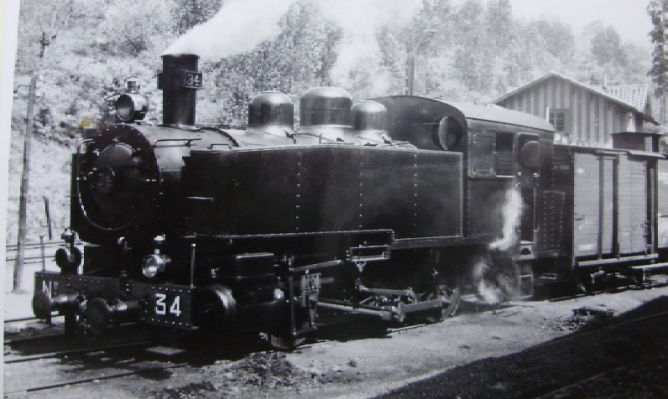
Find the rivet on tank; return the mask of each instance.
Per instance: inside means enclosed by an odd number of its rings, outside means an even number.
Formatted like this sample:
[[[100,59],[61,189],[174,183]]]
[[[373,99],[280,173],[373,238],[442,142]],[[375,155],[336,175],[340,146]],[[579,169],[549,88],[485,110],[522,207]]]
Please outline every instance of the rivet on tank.
[[[248,133],[268,134],[284,138],[294,135],[294,105],[290,97],[278,91],[265,91],[255,96],[249,104],[248,115]]]
[[[330,142],[335,142],[352,141],[352,119],[351,115],[352,101],[351,95],[343,89],[335,87],[318,87],[307,91],[302,96],[300,100],[300,133],[318,136],[323,143]]]
[[[388,140],[386,128],[387,122],[387,110],[385,106],[378,102],[370,100],[366,100],[356,104],[352,108],[352,114],[354,134],[357,142],[362,145],[382,145]]]

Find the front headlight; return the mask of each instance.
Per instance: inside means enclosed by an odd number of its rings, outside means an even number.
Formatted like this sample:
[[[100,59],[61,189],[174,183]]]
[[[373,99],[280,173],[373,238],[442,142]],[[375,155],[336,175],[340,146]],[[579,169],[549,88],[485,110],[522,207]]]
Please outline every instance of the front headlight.
[[[153,254],[144,258],[142,265],[142,271],[144,275],[148,278],[153,278],[159,273],[164,272],[167,267],[171,261],[167,255],[159,254]]]

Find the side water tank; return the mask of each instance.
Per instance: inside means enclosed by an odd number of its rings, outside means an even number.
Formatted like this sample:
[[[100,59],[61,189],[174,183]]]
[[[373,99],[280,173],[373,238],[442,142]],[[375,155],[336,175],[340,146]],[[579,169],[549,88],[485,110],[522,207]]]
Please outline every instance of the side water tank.
[[[323,142],[329,142],[346,141],[347,136],[352,132],[352,120],[351,116],[352,98],[348,92],[340,88],[332,87],[318,87],[309,90],[303,94],[300,100],[300,133],[305,133],[315,135],[322,138]]]
[[[352,108],[352,114],[354,134],[358,143],[362,145],[379,145],[385,143],[386,138],[382,136],[387,134],[386,128],[387,122],[387,110],[385,106],[378,102],[370,100],[366,100],[356,104]]]
[[[285,137],[294,133],[294,106],[290,97],[277,91],[267,91],[259,94],[254,97],[249,104],[248,115],[248,133],[267,133],[276,136]]]

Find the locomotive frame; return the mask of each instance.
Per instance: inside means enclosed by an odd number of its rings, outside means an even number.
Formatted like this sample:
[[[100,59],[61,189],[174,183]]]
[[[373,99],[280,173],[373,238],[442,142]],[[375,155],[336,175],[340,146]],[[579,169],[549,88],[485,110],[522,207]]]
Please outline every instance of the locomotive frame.
[[[301,129],[294,131],[292,101],[275,91],[258,95],[250,104],[247,132],[196,127],[195,122],[195,92],[201,85],[196,56],[164,56],[164,70],[159,79],[164,105],[164,125],[152,126],[139,121],[147,109],[136,92],[124,95],[118,106],[123,123],[89,135],[72,159],[71,231],[63,235],[66,245],[55,254],[61,273],[37,272],[33,308],[38,318],[50,318],[54,311],[65,316],[67,332],[98,332],[125,321],[138,321],[159,328],[184,331],[211,330],[220,333],[267,332],[276,347],[292,348],[317,328],[318,312],[359,313],[401,323],[411,316],[433,323],[455,314],[463,290],[472,290],[492,301],[532,297],[535,285],[561,278],[573,279],[589,290],[600,276],[621,272],[642,281],[648,269],[664,266],[668,236],[663,198],[668,195],[668,161],[653,148],[640,146],[653,136],[620,134],[614,150],[566,147],[553,144],[554,129],[546,120],[498,107],[456,103],[411,96],[391,96],[353,105],[351,96],[339,88],[316,88],[301,96]],[[644,183],[644,194],[626,195],[622,185],[639,183]],[[584,188],[598,181],[598,201],[591,202]],[[75,232],[86,244],[83,255],[75,248]]]

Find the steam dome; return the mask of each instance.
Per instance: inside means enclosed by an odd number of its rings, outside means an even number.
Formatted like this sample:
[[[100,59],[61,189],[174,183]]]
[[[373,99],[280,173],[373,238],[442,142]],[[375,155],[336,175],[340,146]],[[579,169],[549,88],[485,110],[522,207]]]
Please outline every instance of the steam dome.
[[[320,136],[324,139],[334,141],[343,141],[345,134],[351,131],[352,125],[351,109],[352,105],[352,98],[350,94],[343,89],[334,87],[317,87],[309,90],[303,94],[300,100],[300,111],[301,121],[300,132],[314,134]]]

